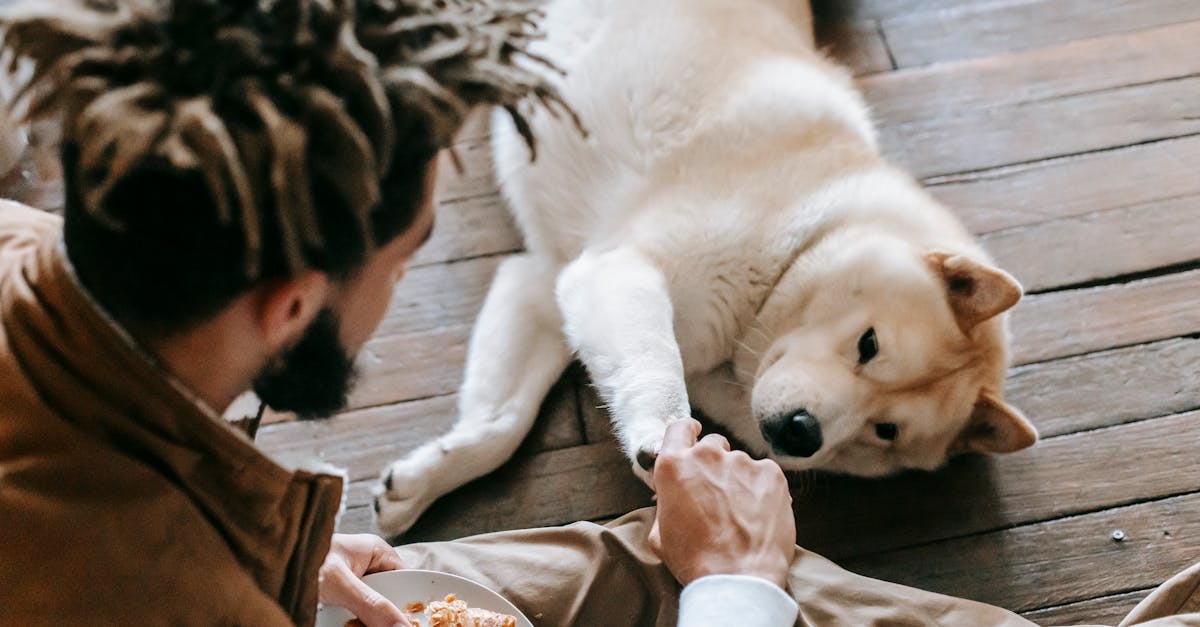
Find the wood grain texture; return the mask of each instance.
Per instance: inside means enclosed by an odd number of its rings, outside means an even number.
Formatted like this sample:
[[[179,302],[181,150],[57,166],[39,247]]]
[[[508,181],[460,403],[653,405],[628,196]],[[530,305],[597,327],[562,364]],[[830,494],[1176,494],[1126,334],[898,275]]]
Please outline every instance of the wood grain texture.
[[[457,394],[446,395],[346,412],[325,420],[280,422],[263,426],[258,433],[257,443],[264,451],[282,461],[301,462],[318,459],[346,469],[351,480],[374,479],[385,466],[421,444],[449,430],[457,416]],[[551,391],[543,405],[534,428],[523,444],[522,452],[530,453],[573,447],[584,443],[575,380],[564,377]]]
[[[1028,415],[1044,438],[1125,423],[1200,408],[1200,339],[1181,338],[1087,354],[1082,356],[1022,366],[1011,370],[1006,382],[1006,394],[1009,400]]]
[[[1193,564],[1200,553],[1200,494],[1192,494],[954,540],[847,561],[845,565],[855,572],[916,587],[1003,606],[1018,611],[1107,596],[1129,590],[1153,587]],[[1113,542],[1110,533],[1119,528],[1128,536],[1124,542]]]
[[[461,383],[471,326],[465,321],[459,324],[447,325],[433,330],[390,335],[376,338],[367,343],[358,359],[360,374],[359,381],[350,397],[350,408],[363,408],[455,393]]]
[[[973,232],[982,233],[1051,220],[1200,194],[1200,137],[1190,137],[1098,152],[930,180],[930,192],[955,211]]]
[[[301,462],[317,458],[347,470],[349,477],[354,480],[377,476],[385,463],[395,459],[449,429],[456,414],[456,396],[450,395],[399,404],[347,412],[324,420],[298,422],[294,421],[263,426],[255,439],[262,449],[276,458]]]
[[[1014,104],[943,112],[942,116],[914,122],[882,125],[880,136],[884,154],[919,178],[986,169],[1007,165],[1191,135],[1200,134],[1200,76]]]
[[[1187,196],[1180,198],[1158,201],[988,233],[980,240],[1000,265],[1021,281],[1027,291],[1037,291],[1149,271],[1156,268],[1175,266],[1200,260],[1200,196]]]
[[[431,240],[411,259],[410,268],[445,262],[518,251],[523,248],[523,241],[511,219],[498,192],[461,199],[441,201],[437,207],[436,222]]]
[[[840,18],[851,20],[890,18],[911,15],[924,15],[943,11],[960,9],[965,6],[985,5],[1006,2],[1013,2],[1018,0],[816,0],[815,7],[835,3],[843,6],[838,9]]]
[[[521,528],[538,527],[619,514],[650,504],[650,491],[630,472],[628,459],[611,442],[551,451],[513,460],[487,479],[470,484],[438,501],[404,538],[405,542],[447,539],[512,527],[512,521],[519,520]]]
[[[1125,283],[1027,296],[1013,311],[1011,322],[1014,336],[1013,363],[1020,364],[1085,353],[1110,347],[1130,345],[1200,332],[1200,310],[1196,299],[1200,292],[1200,270],[1190,270]]]
[[[1057,625],[1067,626],[1072,625],[1117,625],[1143,599],[1152,591],[1148,589],[1134,591],[1111,595],[1021,613],[1025,618],[1040,625],[1052,626]]]
[[[937,473],[912,473],[877,481],[838,477],[809,477],[798,482],[800,489],[794,497],[799,543],[836,560],[871,554],[1107,509],[1137,501],[1161,498],[1200,490],[1200,456],[1195,455],[1194,443],[1200,435],[1200,411],[1181,414],[1047,439],[1030,449],[1009,455],[986,458],[960,458]],[[1117,460],[1137,460],[1137,472],[1127,472]]]
[[[396,334],[409,334],[432,331],[448,325],[457,325],[472,322],[479,311],[496,269],[506,255],[493,256],[415,268],[408,272],[397,288],[385,317],[373,337],[380,338]]]
[[[1200,20],[1200,5],[1192,0],[1128,0],[1100,5],[1091,0],[1020,0],[1016,1],[964,3],[960,6],[938,11],[915,11],[909,14],[881,19],[882,27],[899,67],[916,66],[957,59],[985,56],[1057,43],[1137,30],[1181,22]]]
[[[516,453],[517,457],[580,446],[586,443],[584,436],[579,401],[579,380],[573,371],[567,371],[551,389],[545,399],[536,422]]]
[[[1200,72],[1200,57],[1194,53],[1195,42],[1200,38],[1200,20],[1087,40],[1076,41],[1020,52],[873,75],[860,80],[859,84],[877,119],[884,125],[935,119],[964,111],[1004,107],[1192,76]]]
[[[449,150],[441,152],[439,163],[439,172],[449,174],[438,179],[436,195],[440,202],[450,202],[494,194],[496,190],[495,175],[492,158],[490,138],[489,134],[468,132],[466,136],[460,136],[453,149],[463,167],[461,171],[457,171]]]
[[[888,71],[895,69],[877,20],[861,20],[853,18],[847,13],[848,3],[843,0],[816,0],[812,3],[817,44],[831,56],[850,69],[856,76]]]
[[[652,504],[649,490],[630,473],[628,460],[611,442],[521,455],[488,477],[471,483],[439,500],[421,520],[400,539],[405,542],[446,540],[499,530],[529,528],[616,517],[634,509]],[[348,508],[337,529],[344,533],[378,533],[371,506],[371,495],[377,481],[370,479],[351,482],[347,494]]]

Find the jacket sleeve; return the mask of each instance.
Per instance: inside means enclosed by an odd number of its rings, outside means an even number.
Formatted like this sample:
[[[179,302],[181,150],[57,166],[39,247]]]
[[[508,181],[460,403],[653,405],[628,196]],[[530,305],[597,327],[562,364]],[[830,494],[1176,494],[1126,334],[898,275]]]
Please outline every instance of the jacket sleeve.
[[[711,575],[692,582],[681,593],[678,627],[698,627],[716,625],[737,625],[741,627],[789,627],[795,624],[798,612],[797,603],[781,588],[761,578],[741,575]]]

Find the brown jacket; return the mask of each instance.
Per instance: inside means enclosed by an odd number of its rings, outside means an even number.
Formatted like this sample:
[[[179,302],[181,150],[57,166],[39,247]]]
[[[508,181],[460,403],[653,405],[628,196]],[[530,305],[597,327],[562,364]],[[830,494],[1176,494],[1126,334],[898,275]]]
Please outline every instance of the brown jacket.
[[[312,625],[317,605],[317,570],[327,552],[341,498],[340,477],[288,471],[268,459],[244,436],[194,400],[115,327],[78,286],[62,249],[60,219],[10,202],[0,201],[0,625]]]

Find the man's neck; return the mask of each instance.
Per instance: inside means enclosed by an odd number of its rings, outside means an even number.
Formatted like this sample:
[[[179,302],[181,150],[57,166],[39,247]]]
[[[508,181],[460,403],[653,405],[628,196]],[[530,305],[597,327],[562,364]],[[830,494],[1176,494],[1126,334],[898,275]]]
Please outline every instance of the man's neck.
[[[240,322],[239,303],[235,304],[217,315],[187,330],[162,339],[144,341],[144,345],[167,371],[208,406],[218,413],[223,413],[235,399],[249,389],[254,378],[265,362],[265,357],[253,349],[255,342]]]

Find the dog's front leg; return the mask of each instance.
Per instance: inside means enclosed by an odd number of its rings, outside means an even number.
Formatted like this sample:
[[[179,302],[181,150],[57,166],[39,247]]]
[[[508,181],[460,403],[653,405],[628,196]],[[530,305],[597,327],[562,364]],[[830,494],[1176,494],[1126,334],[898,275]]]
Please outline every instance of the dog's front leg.
[[[407,530],[435,498],[495,469],[512,456],[533,425],[544,398],[571,358],[562,330],[562,321],[554,299],[555,268],[534,257],[522,255],[506,260],[498,270],[472,333],[463,383],[459,390],[458,419],[449,432],[423,445],[384,469],[375,497],[378,528],[393,535]]]
[[[601,252],[587,251],[564,269],[558,280],[557,291],[559,306],[563,313],[567,338],[586,366],[613,418],[616,432],[626,453],[644,469],[649,469],[658,453],[667,423],[690,416],[682,359],[673,329],[673,308],[666,279],[659,268],[634,249],[624,247]]]

